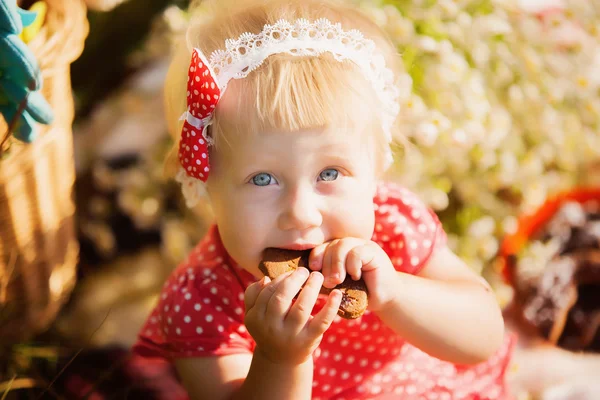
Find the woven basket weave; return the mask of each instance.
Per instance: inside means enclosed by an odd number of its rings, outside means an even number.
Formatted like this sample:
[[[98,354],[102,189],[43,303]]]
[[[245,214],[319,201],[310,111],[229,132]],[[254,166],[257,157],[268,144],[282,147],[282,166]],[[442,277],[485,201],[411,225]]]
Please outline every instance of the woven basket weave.
[[[74,230],[74,207],[72,192],[75,177],[71,127],[74,114],[70,77],[70,64],[81,54],[88,29],[85,3],[81,0],[45,0],[48,6],[47,16],[41,31],[28,45],[38,60],[44,81],[42,92],[52,107],[55,115],[53,125],[39,127],[39,136],[32,144],[26,145],[14,142],[6,158],[0,160],[0,344],[22,341],[47,328],[70,293],[75,281],[78,246]],[[6,122],[0,117],[0,135],[7,131]]]

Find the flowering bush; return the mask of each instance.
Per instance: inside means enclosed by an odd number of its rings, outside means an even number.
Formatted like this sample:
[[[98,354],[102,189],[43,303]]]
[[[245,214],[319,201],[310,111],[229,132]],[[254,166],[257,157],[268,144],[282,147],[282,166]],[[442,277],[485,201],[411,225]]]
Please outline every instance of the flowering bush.
[[[600,159],[600,29],[600,6],[596,1],[582,0],[566,1],[564,7],[535,12],[527,11],[506,0],[356,0],[390,35],[401,53],[407,73],[412,83],[412,93],[402,105],[402,134],[409,136],[411,145],[404,151],[391,176],[417,191],[439,214],[448,232],[452,247],[476,270],[481,271],[495,258],[501,236],[516,229],[516,217],[539,206],[549,194],[584,183],[587,169]]]

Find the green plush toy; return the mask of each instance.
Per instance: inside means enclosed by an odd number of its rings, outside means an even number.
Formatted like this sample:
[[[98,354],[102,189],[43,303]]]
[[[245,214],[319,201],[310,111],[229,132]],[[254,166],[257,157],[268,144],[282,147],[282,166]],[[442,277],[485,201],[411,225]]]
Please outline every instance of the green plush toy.
[[[35,21],[36,13],[20,9],[17,5],[15,0],[0,0],[0,112],[9,125],[16,117],[17,119],[12,131],[13,136],[18,140],[29,143],[36,138],[36,123],[49,124],[53,119],[53,113],[51,107],[39,91],[42,86],[42,79],[38,63],[32,53],[19,36],[24,27],[28,26]]]

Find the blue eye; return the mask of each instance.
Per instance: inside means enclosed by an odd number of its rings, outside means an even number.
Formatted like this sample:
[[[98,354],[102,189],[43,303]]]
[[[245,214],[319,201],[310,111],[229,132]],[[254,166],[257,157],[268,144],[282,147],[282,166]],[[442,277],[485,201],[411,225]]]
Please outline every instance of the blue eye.
[[[337,179],[339,174],[339,171],[335,169],[331,168],[322,171],[319,176],[319,179],[323,181],[333,181]]]
[[[252,183],[257,186],[267,186],[277,182],[276,181],[273,176],[267,173],[259,173],[252,178]]]

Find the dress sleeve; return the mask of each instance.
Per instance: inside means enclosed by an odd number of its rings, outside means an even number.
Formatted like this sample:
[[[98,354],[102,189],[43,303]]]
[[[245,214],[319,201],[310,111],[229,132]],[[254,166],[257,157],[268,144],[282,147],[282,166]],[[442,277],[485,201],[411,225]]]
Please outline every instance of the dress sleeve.
[[[436,214],[421,201],[415,194],[403,187],[389,183],[380,186],[374,200],[375,214],[375,230],[373,238],[386,252],[397,270],[403,272],[417,275],[426,264],[436,248],[444,247],[446,243],[446,235]]]
[[[170,277],[163,288],[157,305],[146,322],[133,349],[136,353],[149,357],[178,358],[189,357],[218,356],[241,353],[251,353],[254,349],[254,342],[244,326],[243,319],[244,314],[243,289],[232,273],[231,267],[223,263],[223,257],[204,257],[192,254],[188,262],[203,258],[203,262],[192,265],[188,264],[181,265]]]

